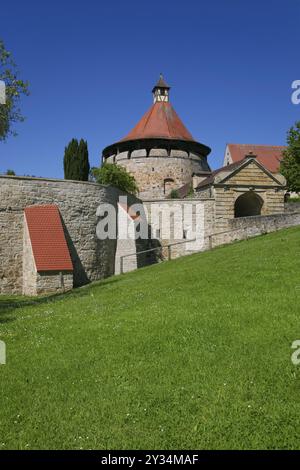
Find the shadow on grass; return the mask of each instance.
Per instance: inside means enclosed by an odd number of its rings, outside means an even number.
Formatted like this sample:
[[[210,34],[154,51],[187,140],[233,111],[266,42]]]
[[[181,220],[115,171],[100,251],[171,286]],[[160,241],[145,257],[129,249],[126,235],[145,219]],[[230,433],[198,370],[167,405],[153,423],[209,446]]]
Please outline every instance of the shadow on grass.
[[[75,298],[79,298],[90,295],[91,292],[95,289],[100,289],[103,287],[120,282],[124,278],[121,276],[117,276],[90,283],[80,287],[75,288],[69,292],[38,297],[12,296],[0,296],[0,323],[7,323],[13,321],[18,318],[15,315],[15,310],[28,306],[32,306],[55,302]],[[13,312],[15,316],[10,316]]]

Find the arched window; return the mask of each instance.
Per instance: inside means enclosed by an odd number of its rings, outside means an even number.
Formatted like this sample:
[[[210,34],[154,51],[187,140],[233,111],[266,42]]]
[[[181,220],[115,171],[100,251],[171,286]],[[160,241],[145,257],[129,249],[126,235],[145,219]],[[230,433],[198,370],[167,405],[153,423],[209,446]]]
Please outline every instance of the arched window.
[[[164,194],[169,194],[174,187],[174,180],[170,178],[166,178],[165,180],[164,178]]]
[[[236,199],[234,208],[235,214],[235,218],[239,217],[243,217],[260,215],[263,204],[263,199],[258,195],[252,191],[248,191],[240,196]]]

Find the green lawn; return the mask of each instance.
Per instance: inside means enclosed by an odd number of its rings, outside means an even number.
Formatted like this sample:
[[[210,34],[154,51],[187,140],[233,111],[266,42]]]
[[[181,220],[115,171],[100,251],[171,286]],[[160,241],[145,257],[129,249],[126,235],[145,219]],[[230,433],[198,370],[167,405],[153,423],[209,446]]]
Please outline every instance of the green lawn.
[[[7,364],[0,367],[0,448],[35,449],[143,448],[148,449],[300,448],[300,368],[291,363],[291,343],[300,337],[300,228],[293,228],[147,268],[88,286],[61,297],[33,300],[0,296],[0,338],[7,344]]]

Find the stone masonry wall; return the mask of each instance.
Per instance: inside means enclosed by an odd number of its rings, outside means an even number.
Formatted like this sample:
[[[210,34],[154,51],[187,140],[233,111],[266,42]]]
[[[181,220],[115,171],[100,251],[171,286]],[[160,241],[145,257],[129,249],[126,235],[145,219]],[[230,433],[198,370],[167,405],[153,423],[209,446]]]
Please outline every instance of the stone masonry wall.
[[[165,259],[169,257],[172,259],[199,251],[205,251],[208,247],[208,235],[213,232],[214,222],[214,199],[203,200],[188,198],[183,200],[177,199],[173,199],[154,201],[144,201],[144,205],[147,211],[149,225],[151,226],[153,237],[157,239],[162,246],[162,254]],[[184,215],[191,211],[191,218]],[[170,252],[166,246],[175,243],[170,248]],[[156,217],[159,212],[165,216]],[[197,242],[188,241],[196,238]],[[167,221],[170,220],[170,231]]]
[[[285,212],[300,212],[300,202],[288,202],[284,204]]]
[[[23,212],[25,207],[34,204],[57,204],[59,208],[63,221],[66,237],[74,267],[74,287],[114,274],[116,240],[99,240],[96,235],[96,226],[99,219],[95,213],[100,203],[108,202],[116,206],[118,197],[120,193],[116,188],[103,186],[94,183],[19,177],[0,176],[0,293],[22,293],[23,279],[22,259],[23,255],[23,233],[24,219]]]
[[[216,204],[215,205],[215,212],[216,228],[219,230],[225,230],[228,226],[230,220],[234,218],[234,212],[235,202],[237,198],[246,192],[248,192],[248,189],[240,189],[232,187],[225,188],[221,187],[216,187],[214,190]],[[284,196],[283,191],[279,191],[275,188],[268,188],[266,189],[256,189],[255,192],[264,202],[261,215],[267,215],[284,212]]]
[[[118,259],[132,249],[133,253],[155,246],[162,247],[162,253],[165,259],[171,254],[171,259],[207,249],[214,246],[242,239],[283,228],[300,224],[300,212],[284,213],[235,219],[226,214],[225,234],[215,220],[215,200],[211,198],[196,198],[144,201],[144,207],[147,218],[148,228],[152,230],[153,240],[146,240],[117,245],[117,240],[99,240],[96,234],[96,226],[100,218],[95,214],[100,203],[111,203],[117,211],[117,203],[120,195],[125,195],[115,188],[103,186],[91,183],[19,177],[0,176],[0,293],[22,293],[24,284],[31,285],[34,275],[34,265],[23,271],[23,252],[26,260],[30,248],[24,236],[24,207],[34,204],[57,204],[61,213],[66,237],[74,267],[74,287],[114,274],[116,251]],[[61,288],[61,278],[59,272],[49,277],[49,273],[38,273],[36,277],[37,293],[44,293],[50,289],[56,291]],[[132,260],[127,259],[126,270],[130,270],[150,262],[142,257],[132,257]],[[71,287],[72,277],[71,273],[65,273],[64,282],[66,290]],[[182,225],[184,210],[191,211],[192,216],[188,224]],[[196,235],[200,243],[186,242],[191,239],[190,230],[195,230],[196,226],[198,231]],[[167,218],[157,217],[162,206],[167,212]],[[140,201],[133,197],[128,197],[128,206]],[[170,254],[165,246],[177,242],[184,242],[171,247]],[[168,233],[168,219],[171,227]],[[277,208],[279,212],[282,198]],[[195,225],[197,213],[198,226]],[[276,194],[276,188],[271,190]]]
[[[225,186],[220,186],[216,185],[214,188],[215,206],[215,221],[217,230],[225,230],[228,226],[230,220],[234,218],[234,209],[236,199],[243,194],[249,191],[249,187],[254,186],[254,191],[264,202],[262,207],[261,216],[284,212],[284,187],[278,185],[275,181],[253,162],[240,170],[226,181]]]
[[[137,269],[138,265],[137,262],[137,258],[135,254],[137,250],[136,251],[135,228],[135,223],[127,212],[123,208],[119,206],[118,211],[122,213],[123,219],[128,226],[127,232],[129,236],[127,239],[118,239],[116,252],[115,259],[115,274],[121,274],[121,262],[122,264],[122,271],[123,273]],[[126,256],[130,254],[132,256]],[[120,260],[123,258],[123,261]]]
[[[33,253],[30,239],[29,232],[25,216],[23,216],[24,221],[23,234],[23,280],[22,293],[25,295],[32,296],[37,295],[37,273]]]
[[[60,293],[65,292],[73,288],[73,273],[69,272],[38,272],[36,280],[36,295],[55,293]]]
[[[147,157],[146,150],[134,150],[128,159],[129,152],[124,152],[107,158],[106,162],[115,162],[123,167],[135,177],[139,190],[139,197],[142,199],[160,199],[169,196],[171,190],[180,188],[187,183],[192,182],[192,175],[202,170],[209,170],[206,159],[200,156],[181,150],[171,150],[169,156],[166,149],[152,149]],[[171,182],[164,183],[168,179],[174,180]]]
[[[230,220],[226,231],[224,232],[214,231],[215,236],[210,237],[210,247],[226,244],[267,233],[273,232],[281,229],[300,225],[300,212],[295,213],[285,213],[262,216],[255,216],[236,218]]]

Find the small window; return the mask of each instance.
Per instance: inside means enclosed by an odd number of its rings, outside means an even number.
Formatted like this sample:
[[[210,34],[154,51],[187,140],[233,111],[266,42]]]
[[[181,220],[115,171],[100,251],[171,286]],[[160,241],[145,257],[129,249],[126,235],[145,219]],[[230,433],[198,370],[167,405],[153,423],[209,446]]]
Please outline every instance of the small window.
[[[186,239],[187,237],[187,231],[185,230],[183,230],[183,239]]]

